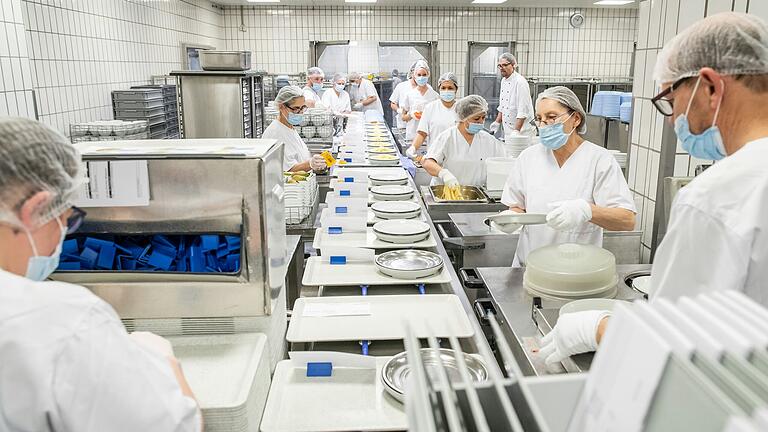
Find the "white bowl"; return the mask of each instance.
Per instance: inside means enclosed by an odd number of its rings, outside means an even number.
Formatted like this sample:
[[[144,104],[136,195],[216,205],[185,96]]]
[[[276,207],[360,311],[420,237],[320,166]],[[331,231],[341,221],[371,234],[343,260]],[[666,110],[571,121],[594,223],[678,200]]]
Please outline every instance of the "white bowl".
[[[611,311],[620,303],[631,304],[629,301],[600,298],[594,298],[592,299],[582,299],[569,302],[562,306],[559,311],[560,315],[577,312],[597,310],[604,310]]]
[[[419,242],[424,240],[429,237],[429,231],[423,234],[413,235],[394,235],[386,234],[374,231],[374,233],[378,239],[389,243],[400,244],[410,244]],[[401,221],[410,223],[415,221],[398,220]],[[390,221],[384,221],[387,222],[394,222],[395,220]]]
[[[419,221],[388,220],[374,224],[373,227],[374,232],[394,236],[415,236],[429,233],[430,227],[425,222]]]

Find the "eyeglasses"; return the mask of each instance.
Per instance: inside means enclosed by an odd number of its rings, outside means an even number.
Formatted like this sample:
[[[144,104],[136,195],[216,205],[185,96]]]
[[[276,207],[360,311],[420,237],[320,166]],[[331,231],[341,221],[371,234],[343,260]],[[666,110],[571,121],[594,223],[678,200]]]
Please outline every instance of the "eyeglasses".
[[[81,226],[87,213],[83,210],[77,207],[71,207],[72,212],[68,217],[66,221],[66,225],[67,229],[66,234],[69,235],[75,233]]]
[[[668,117],[673,115],[673,99],[667,99],[666,96],[670,95],[673,91],[677,89],[682,83],[689,79],[694,77],[685,77],[676,81],[669,87],[652,98],[651,101],[655,108],[663,115]]]
[[[285,104],[285,107],[290,111],[296,114],[301,114],[305,112],[308,108],[305,104],[299,107],[295,107]]]
[[[547,117],[543,119],[538,118],[534,121],[537,127],[541,127],[545,125],[551,125],[556,123],[558,119],[567,114],[571,114],[575,111],[567,111],[558,115],[552,114],[548,115]]]
[[[500,69],[502,69],[508,66],[512,65],[512,63],[501,63],[496,66]]]

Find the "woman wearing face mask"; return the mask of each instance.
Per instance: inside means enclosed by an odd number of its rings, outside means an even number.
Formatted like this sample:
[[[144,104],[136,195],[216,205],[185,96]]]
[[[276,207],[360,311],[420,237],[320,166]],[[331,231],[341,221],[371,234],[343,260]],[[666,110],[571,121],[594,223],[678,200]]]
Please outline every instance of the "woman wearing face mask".
[[[486,179],[486,170],[485,159],[492,157],[501,157],[505,155],[503,144],[488,133],[482,129],[488,112],[488,105],[485,99],[477,95],[470,95],[458,101],[455,106],[455,112],[460,120],[457,125],[446,130],[436,137],[430,146],[424,159],[423,166],[426,171],[433,176],[432,185],[444,184],[448,186],[470,185],[475,186],[483,186]]]
[[[433,101],[438,100],[440,96],[429,84],[430,70],[426,61],[421,60],[415,65],[413,76],[416,87],[406,92],[399,105],[403,109],[402,120],[406,122],[406,132],[405,137],[406,141],[412,141],[416,138],[419,123],[426,105]]]
[[[440,78],[438,82],[440,99],[429,103],[425,108],[418,125],[417,134],[412,144],[406,151],[406,155],[415,160],[420,159],[419,150],[422,145],[428,146],[430,141],[435,137],[439,136],[442,132],[454,126],[459,119],[456,114],[455,107],[458,88],[458,81],[456,75],[451,72],[445,72]]]
[[[346,83],[346,77],[341,74],[336,74],[333,78],[334,86],[332,90],[327,91],[323,94],[322,101],[323,105],[328,106],[335,115],[351,113],[351,103],[349,94],[345,91]]]
[[[524,150],[517,159],[515,168],[508,177],[501,201],[511,209],[507,211],[547,214],[547,225],[530,225],[522,228],[513,265],[520,266],[525,265],[527,255],[532,251],[543,246],[565,243],[574,243],[602,245],[603,229],[614,231],[626,231],[634,229],[636,209],[630,191],[619,166],[614,157],[605,149],[583,139],[581,135],[586,132],[585,112],[579,100],[571,90],[565,87],[559,86],[547,89],[538,96],[536,104],[536,122],[539,132],[541,143]],[[496,229],[512,233],[520,226],[495,224]]]
[[[302,124],[307,108],[304,97],[300,88],[296,86],[287,86],[280,89],[275,100],[275,105],[278,109],[280,115],[265,130],[262,136],[263,139],[274,139],[284,144],[284,153],[283,170],[292,172],[301,171],[324,171],[327,167],[324,159],[319,154],[313,156],[305,143],[294,128]]]
[[[150,333],[128,334],[112,307],[84,287],[44,280],[57,268],[65,234],[76,231],[85,214],[71,205],[84,183],[80,158],[73,146],[59,133],[31,119],[0,118],[0,360],[0,426],[3,430],[66,431],[92,430],[107,431],[200,431],[202,426],[200,411],[168,341]]]
[[[307,72],[307,84],[303,89],[303,93],[306,105],[310,108],[313,108],[322,101],[323,89],[323,84],[325,76],[323,70],[318,67],[310,67]]]

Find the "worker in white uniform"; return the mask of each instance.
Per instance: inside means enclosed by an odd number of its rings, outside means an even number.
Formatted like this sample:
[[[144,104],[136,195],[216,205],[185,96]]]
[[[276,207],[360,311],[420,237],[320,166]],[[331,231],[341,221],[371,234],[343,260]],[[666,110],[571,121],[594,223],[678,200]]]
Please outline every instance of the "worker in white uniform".
[[[505,153],[503,144],[483,129],[488,112],[488,105],[485,99],[477,95],[470,95],[463,98],[456,103],[455,111],[460,120],[458,124],[442,132],[430,146],[424,159],[423,166],[426,171],[433,176],[431,185],[464,186],[484,186],[486,179],[486,166],[485,159],[493,157],[504,157]]]
[[[393,87],[393,91],[390,97],[390,107],[394,112],[394,116],[396,120],[396,129],[405,129],[407,123],[401,118],[404,111],[400,106],[400,102],[404,95],[412,89],[416,89],[417,85],[413,76],[413,71],[417,62],[414,62],[411,66],[407,75],[407,80],[399,83],[399,84]]]
[[[5,117],[0,120],[0,431],[200,431],[202,427],[201,413],[169,342],[162,337],[146,332],[128,333],[111,306],[82,286],[44,280],[57,268],[64,238],[79,227],[85,214],[71,205],[85,181],[79,154],[64,136],[43,124],[27,119]]]
[[[323,84],[325,76],[323,70],[318,67],[310,67],[307,72],[307,82],[303,90],[303,95],[305,99],[305,103],[309,108],[313,108],[321,102],[323,93]]]
[[[528,82],[520,73],[516,71],[517,63],[515,56],[510,53],[504,53],[499,57],[497,66],[502,76],[497,118],[490,128],[491,132],[495,134],[503,123],[504,138],[507,139],[515,134],[534,135],[535,131],[531,123],[534,117],[533,106]]]
[[[426,153],[422,148],[422,145],[427,148],[432,141],[444,131],[455,126],[459,119],[455,111],[455,107],[458,89],[458,80],[456,76],[453,72],[446,72],[438,79],[439,100],[433,101],[426,105],[417,129],[417,134],[413,141],[412,145],[406,150],[406,155],[415,160],[420,160],[422,155]]]
[[[404,80],[401,79],[398,69],[393,69],[392,74],[392,81],[393,89]]]
[[[673,203],[667,231],[655,255],[650,285],[652,302],[659,298],[675,298],[716,291],[738,290],[768,308],[768,167],[768,106],[764,103],[768,95],[768,25],[756,16],[728,12],[714,15],[694,24],[669,41],[657,57],[654,80],[661,83],[661,92],[651,100],[657,109],[670,120],[683,148],[695,158],[718,161],[681,190]],[[610,322],[607,310],[567,314],[568,319],[561,318],[541,350],[548,363],[556,363],[573,354],[595,350]]]
[[[602,245],[603,230],[626,231],[634,229],[636,208],[627,183],[615,158],[604,148],[585,140],[582,136],[586,131],[586,114],[578,98],[570,89],[558,85],[541,92],[536,103],[536,121],[539,128],[541,142],[523,151],[517,159],[514,168],[508,178],[502,196],[502,202],[515,212],[546,214],[547,224],[522,227],[513,266],[524,266],[529,252],[544,246],[567,243]],[[510,233],[520,227],[514,224],[494,225],[500,230]]]
[[[262,139],[274,139],[284,144],[283,170],[292,172],[313,170],[320,172],[327,168],[325,161],[319,154],[315,155],[311,154],[306,144],[295,129],[304,122],[306,107],[302,89],[296,86],[284,86],[278,93],[275,99],[275,105],[278,109],[279,115],[265,130],[262,135]]]
[[[335,114],[339,115],[352,113],[351,102],[349,93],[345,90],[347,82],[346,75],[338,73],[333,76],[333,89],[325,91],[322,98],[322,103],[327,107]]]
[[[439,99],[439,94],[433,89],[429,83],[430,75],[430,68],[426,61],[421,60],[416,63],[413,75],[417,86],[406,93],[401,99],[400,106],[404,112],[401,117],[406,123],[406,130],[405,137],[406,141],[413,141],[417,135],[418,126],[426,105],[431,102]]]
[[[356,72],[349,73],[349,82],[352,84],[353,90],[352,96],[354,104],[353,109],[355,110],[364,112],[373,110],[379,113],[383,116],[384,111],[380,100],[376,91],[375,87],[371,81],[362,77],[360,73]]]

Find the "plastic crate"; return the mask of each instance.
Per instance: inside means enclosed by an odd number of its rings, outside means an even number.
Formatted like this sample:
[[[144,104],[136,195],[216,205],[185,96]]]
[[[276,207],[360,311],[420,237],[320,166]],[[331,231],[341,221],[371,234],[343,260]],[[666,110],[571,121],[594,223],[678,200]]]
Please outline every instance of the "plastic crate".
[[[147,89],[144,88],[125,90],[116,90],[112,92],[113,101],[120,101],[129,100],[134,101],[139,100],[162,99],[163,95],[162,89],[156,88]]]
[[[162,106],[151,108],[133,109],[129,109],[115,108],[115,118],[117,119],[132,118],[130,119],[143,118],[150,118],[154,116],[163,115],[164,117],[165,113],[164,106],[160,105]]]
[[[164,108],[164,101],[160,98],[156,99],[142,100],[114,100],[113,105],[115,110],[132,109],[149,109]]]

